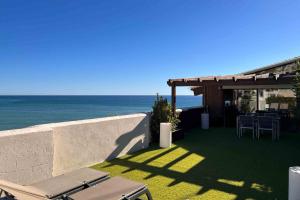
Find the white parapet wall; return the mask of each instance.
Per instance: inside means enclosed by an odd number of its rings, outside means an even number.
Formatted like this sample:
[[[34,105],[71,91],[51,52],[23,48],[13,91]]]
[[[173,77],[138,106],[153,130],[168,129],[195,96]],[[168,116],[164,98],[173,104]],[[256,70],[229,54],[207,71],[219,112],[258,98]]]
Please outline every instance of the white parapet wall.
[[[111,117],[89,120],[62,123],[51,125],[53,131],[54,151],[53,174],[56,175],[76,169],[80,167],[87,166],[110,159],[124,155],[127,153],[142,149],[148,147],[149,141],[149,117],[145,114],[136,114],[134,115],[130,115]]]
[[[53,140],[52,129],[47,128],[34,127],[36,128],[28,128],[15,130],[5,131],[0,131],[0,179],[2,179],[18,183],[26,184],[48,178],[52,176],[53,166],[53,157],[54,153],[53,148]]]
[[[40,125],[29,128],[14,130],[0,132],[0,179],[3,179],[22,184],[26,184],[41,180],[80,168],[111,159],[148,147],[150,140],[149,114],[134,114],[132,115],[127,115],[94,119]]]

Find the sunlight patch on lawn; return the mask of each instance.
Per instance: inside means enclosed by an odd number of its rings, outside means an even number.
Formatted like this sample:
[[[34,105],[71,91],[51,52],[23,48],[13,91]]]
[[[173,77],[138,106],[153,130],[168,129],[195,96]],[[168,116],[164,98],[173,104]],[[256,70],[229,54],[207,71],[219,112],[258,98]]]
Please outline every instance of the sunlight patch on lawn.
[[[118,174],[124,176],[130,179],[134,178],[136,180],[145,180],[147,177],[152,175],[152,173],[151,172],[147,172],[139,169],[134,169],[134,170],[126,172],[127,173]]]
[[[256,183],[253,183],[251,186],[251,188],[258,191],[263,192],[271,193],[272,192],[272,188],[271,187],[267,187],[267,186]]]
[[[111,163],[107,162],[105,162],[99,165],[100,164],[98,164],[91,167],[91,168],[96,169],[101,171],[105,171],[110,172],[110,175],[113,176],[118,175],[118,174],[130,169],[130,167],[115,164],[111,165]],[[113,172],[118,172],[116,173]]]
[[[198,192],[202,189],[202,187],[198,185],[185,182],[181,182],[173,186],[169,187],[170,192],[172,192],[173,190],[174,199],[182,200],[185,199],[190,199],[195,196],[196,196]],[[167,199],[166,197],[165,199]]]
[[[201,195],[196,196],[190,199],[190,200],[203,199],[209,199],[226,200],[235,200],[237,197],[237,195],[230,193],[229,193],[214,189],[211,189],[209,190],[203,194]]]
[[[169,168],[171,170],[183,173],[185,173],[187,172],[199,163],[205,159],[205,157],[203,157],[197,154],[193,153],[192,154],[181,160],[176,163]]]
[[[150,159],[160,155],[161,154],[167,151],[169,151],[176,148],[176,146],[172,146],[171,148],[162,149],[150,150],[146,152],[141,153],[143,154],[139,154],[135,156],[134,156],[128,160],[130,161],[138,163],[143,163]]]
[[[152,192],[153,198],[154,199],[168,200],[166,199],[175,200],[179,200],[188,199],[196,195],[202,187],[196,184],[192,184],[187,182],[180,182],[174,185],[170,186],[175,180],[176,183],[176,179],[171,178],[159,175],[156,176],[147,181],[147,185],[148,185],[151,192]]]
[[[173,161],[179,157],[184,155],[185,154],[189,151],[183,148],[178,148],[174,150],[154,160],[147,164],[150,166],[162,168],[163,167],[169,163]]]
[[[217,181],[221,183],[223,183],[228,184],[233,186],[242,187],[244,185],[244,181],[239,181],[224,179],[218,179]]]

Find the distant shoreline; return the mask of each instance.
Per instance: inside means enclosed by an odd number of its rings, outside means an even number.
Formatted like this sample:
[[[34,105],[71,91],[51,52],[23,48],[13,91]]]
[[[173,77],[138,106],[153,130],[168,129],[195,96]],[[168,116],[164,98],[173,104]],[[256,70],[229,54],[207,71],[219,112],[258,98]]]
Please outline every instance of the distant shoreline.
[[[29,95],[25,94],[27,95],[0,95],[0,97],[11,96],[157,96],[155,95],[122,95],[124,94],[116,95],[118,94],[109,95],[103,94],[105,95],[92,95],[94,94],[88,95],[79,95],[75,94],[67,95],[63,95],[57,94],[59,95],[53,94],[44,94],[46,95],[42,94],[27,94]],[[193,95],[175,95],[178,96],[195,96]],[[172,96],[170,95],[158,94],[161,96]]]

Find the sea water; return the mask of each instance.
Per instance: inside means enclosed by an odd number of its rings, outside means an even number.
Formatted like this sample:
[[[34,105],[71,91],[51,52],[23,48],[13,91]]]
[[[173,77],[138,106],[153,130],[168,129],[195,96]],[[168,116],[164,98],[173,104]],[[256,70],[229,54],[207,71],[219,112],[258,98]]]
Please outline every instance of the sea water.
[[[40,124],[76,120],[87,119],[111,116],[145,112],[151,111],[153,103],[156,97],[157,96],[118,96],[115,95],[111,96],[0,96],[0,130],[21,128]],[[202,101],[201,97],[187,96],[177,96],[177,108],[200,106],[202,105]],[[170,96],[165,96],[168,100],[170,103]]]

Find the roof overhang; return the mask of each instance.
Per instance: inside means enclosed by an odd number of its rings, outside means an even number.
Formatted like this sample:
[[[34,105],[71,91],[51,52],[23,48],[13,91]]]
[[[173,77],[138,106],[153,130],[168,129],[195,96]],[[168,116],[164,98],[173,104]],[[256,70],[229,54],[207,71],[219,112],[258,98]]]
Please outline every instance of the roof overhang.
[[[293,63],[297,63],[295,62],[300,61],[300,56],[299,56],[297,57],[296,57],[289,59],[279,62],[269,65],[261,67],[248,71],[241,73],[239,74],[246,74],[244,75],[251,74],[262,72],[266,70],[268,70],[279,67],[288,65]]]
[[[204,86],[213,84],[217,84],[221,86],[226,85],[266,85],[287,84],[292,84],[295,76],[295,74],[268,74],[256,75],[250,74],[252,75],[238,75],[216,76],[203,77],[193,78],[175,79],[171,79],[167,82],[169,86],[191,86],[189,87],[198,86]]]
[[[236,75],[218,76],[200,77],[196,78],[176,79],[171,79],[167,82],[169,86],[186,86],[191,87],[191,89],[194,93],[194,95],[199,95],[204,94],[205,88],[211,86],[216,86],[220,89],[279,89],[289,89],[293,88],[295,74],[282,74],[278,75],[270,74],[255,75]]]

